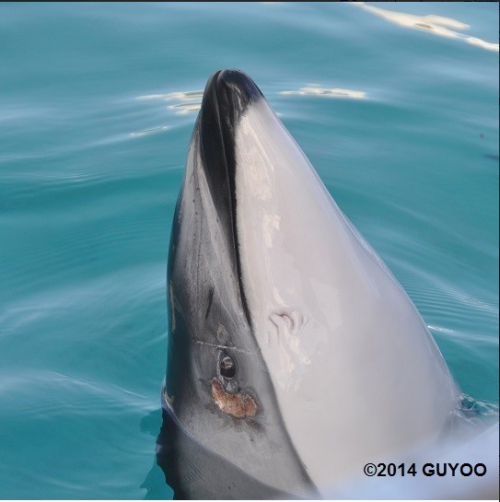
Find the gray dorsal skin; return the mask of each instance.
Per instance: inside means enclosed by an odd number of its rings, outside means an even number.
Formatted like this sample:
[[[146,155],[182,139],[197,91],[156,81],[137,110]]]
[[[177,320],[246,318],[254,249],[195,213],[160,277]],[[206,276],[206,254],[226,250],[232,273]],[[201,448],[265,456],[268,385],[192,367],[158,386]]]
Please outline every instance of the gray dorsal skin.
[[[227,460],[206,448],[197,441],[184,429],[167,405],[163,410],[163,425],[157,442],[161,447],[158,452],[157,458],[165,473],[167,481],[174,490],[175,499],[208,499],[212,500],[223,499],[250,499],[254,500],[271,499],[296,499],[297,497],[287,492],[277,490],[256,480]]]
[[[293,446],[283,421],[269,373],[254,336],[241,282],[235,214],[235,193],[234,126],[249,103],[263,98],[255,84],[240,71],[226,70],[212,75],[205,90],[202,107],[193,132],[186,167],[184,182],[177,204],[172,231],[167,280],[170,327],[166,383],[163,394],[164,426],[158,440],[158,460],[178,498],[228,498],[315,497],[317,493]],[[234,361],[234,376],[225,377],[221,372],[221,361],[228,356]],[[228,408],[216,401],[213,394],[214,385],[229,401]],[[231,406],[231,399],[236,399],[236,412]]]

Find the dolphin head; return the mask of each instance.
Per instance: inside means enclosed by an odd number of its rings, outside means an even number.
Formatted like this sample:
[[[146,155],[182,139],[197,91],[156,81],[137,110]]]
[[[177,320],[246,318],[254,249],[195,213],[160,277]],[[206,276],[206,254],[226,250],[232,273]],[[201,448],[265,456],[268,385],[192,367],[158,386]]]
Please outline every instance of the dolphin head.
[[[164,398],[165,417],[176,422],[176,433],[171,432],[172,462],[185,458],[200,471],[208,470],[207,477],[195,484],[177,468],[178,485],[200,486],[190,495],[224,494],[223,470],[235,469],[242,474],[238,495],[248,499],[262,487],[297,496],[311,495],[313,489],[325,494],[335,481],[357,474],[364,464],[439,435],[457,402],[458,391],[439,352],[415,308],[385,265],[338,208],[305,156],[279,120],[254,82],[240,70],[226,70],[214,73],[208,82],[191,140],[184,181],[175,212],[168,269],[170,321],[169,353]]]
[[[255,493],[261,493],[262,498],[309,493],[313,486],[295,450],[284,425],[270,376],[253,331],[252,318],[248,307],[241,267],[237,224],[235,134],[241,116],[253,103],[264,99],[256,85],[243,73],[235,71],[221,71],[213,74],[207,83],[200,112],[192,135],[183,184],[175,211],[168,265],[168,300],[170,316],[170,332],[166,384],[164,390],[165,408],[179,425],[167,441],[172,447],[172,464],[189,455],[189,463],[201,462],[200,471],[229,471],[223,479],[240,480],[232,493],[224,491],[224,482],[216,483],[214,494],[219,498],[236,494],[253,499]],[[182,482],[183,473],[179,467],[169,481],[179,493],[206,497],[214,483],[200,482],[199,492],[191,480]],[[187,450],[196,441],[196,458]]]

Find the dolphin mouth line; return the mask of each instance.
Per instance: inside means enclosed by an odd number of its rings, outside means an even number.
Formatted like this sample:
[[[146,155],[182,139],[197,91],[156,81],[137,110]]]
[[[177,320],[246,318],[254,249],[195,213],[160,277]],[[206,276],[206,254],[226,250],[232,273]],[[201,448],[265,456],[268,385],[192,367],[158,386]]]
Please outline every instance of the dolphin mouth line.
[[[264,98],[261,92],[251,79],[237,70],[221,70],[212,74],[207,83],[204,91],[198,124],[200,147],[200,154],[204,171],[212,197],[216,205],[219,218],[228,247],[236,278],[239,284],[239,294],[241,301],[241,306],[249,326],[253,326],[252,320],[243,284],[237,220],[236,174],[237,169],[235,137],[240,118],[244,115],[250,105]]]

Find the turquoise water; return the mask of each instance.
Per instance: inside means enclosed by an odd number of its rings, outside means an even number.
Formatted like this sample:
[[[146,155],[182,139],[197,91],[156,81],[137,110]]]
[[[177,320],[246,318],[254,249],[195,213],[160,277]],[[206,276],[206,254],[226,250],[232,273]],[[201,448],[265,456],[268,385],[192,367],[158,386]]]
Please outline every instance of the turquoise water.
[[[499,15],[497,3],[375,4],[382,11],[346,4],[31,4],[0,3],[0,498],[151,498],[172,496],[155,461],[155,440],[161,424],[160,389],[165,369],[167,318],[165,299],[166,256],[172,216],[200,94],[175,94],[202,90],[211,71],[236,66],[252,76],[312,162],[339,205],[389,265],[417,305],[463,391],[475,398],[484,415],[498,412],[498,196],[499,74],[498,43]],[[412,18],[413,30],[386,17],[387,12],[443,16],[468,24],[471,28],[439,24],[433,19]]]

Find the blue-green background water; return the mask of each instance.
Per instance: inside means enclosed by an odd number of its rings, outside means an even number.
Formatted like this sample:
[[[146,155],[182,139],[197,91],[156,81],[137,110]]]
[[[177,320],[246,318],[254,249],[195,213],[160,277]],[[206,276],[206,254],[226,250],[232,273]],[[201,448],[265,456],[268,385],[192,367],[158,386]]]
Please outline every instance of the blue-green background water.
[[[181,98],[165,100],[167,93],[202,90],[209,73],[224,67],[240,67],[252,76],[312,162],[339,205],[389,265],[417,305],[464,392],[474,397],[484,413],[496,413],[498,398],[498,149],[499,51],[460,37],[440,37],[433,26],[408,29],[362,7],[345,4],[0,4],[0,498],[135,498],[172,496],[159,468],[154,465],[155,438],[161,424],[160,388],[165,368],[167,317],[165,297],[166,258],[171,222],[195,115]],[[379,8],[416,15],[438,14],[469,24],[471,28],[455,30],[491,43],[498,43],[499,12],[497,3],[376,4]],[[365,91],[365,99],[281,93],[310,85]]]

